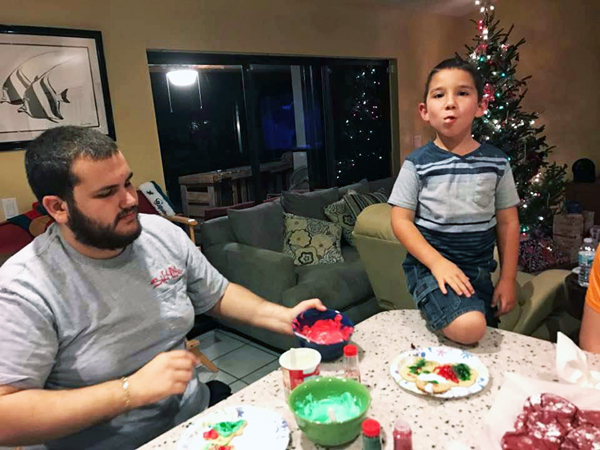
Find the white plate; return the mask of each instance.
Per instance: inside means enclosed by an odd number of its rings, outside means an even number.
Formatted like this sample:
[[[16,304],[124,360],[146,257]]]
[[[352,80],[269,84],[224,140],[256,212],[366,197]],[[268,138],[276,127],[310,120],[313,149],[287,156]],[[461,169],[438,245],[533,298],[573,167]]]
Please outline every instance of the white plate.
[[[280,415],[273,411],[252,406],[237,406],[218,410],[206,416],[199,416],[187,429],[179,440],[177,450],[203,450],[211,441],[205,440],[203,436],[204,432],[209,430],[210,426],[216,423],[234,421],[242,419],[246,420],[247,424],[243,431],[242,435],[233,438],[230,445],[234,446],[236,450],[253,450],[262,448],[272,450],[286,450],[290,437],[290,432],[288,424]]]
[[[447,399],[452,398],[465,397],[481,391],[488,383],[490,379],[490,375],[486,366],[482,363],[480,359],[471,353],[459,349],[448,347],[430,347],[407,351],[402,353],[393,360],[390,367],[390,373],[394,380],[403,388],[420,395],[431,395],[439,398],[443,398]],[[426,359],[435,361],[441,364],[452,364],[465,363],[478,372],[478,376],[474,384],[469,387],[454,387],[444,393],[438,394],[427,394],[418,389],[415,383],[405,380],[401,375],[399,371],[399,367],[415,357],[421,357]]]

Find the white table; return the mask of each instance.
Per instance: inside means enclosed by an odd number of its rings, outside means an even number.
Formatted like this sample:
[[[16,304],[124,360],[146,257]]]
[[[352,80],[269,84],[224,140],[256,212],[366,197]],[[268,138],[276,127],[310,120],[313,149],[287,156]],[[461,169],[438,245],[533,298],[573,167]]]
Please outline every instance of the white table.
[[[390,438],[396,418],[402,416],[412,424],[414,450],[444,449],[449,440],[458,440],[478,450],[477,435],[483,427],[483,420],[498,390],[502,384],[504,372],[516,372],[524,375],[549,381],[557,381],[555,373],[555,344],[507,331],[490,329],[478,346],[471,348],[457,345],[427,330],[418,310],[397,310],[380,313],[357,325],[352,340],[359,348],[360,365],[362,380],[371,393],[372,401],[368,415],[381,423],[383,431]],[[437,399],[415,395],[400,388],[390,376],[390,363],[399,353],[411,349],[411,343],[416,347],[446,345],[467,349],[478,356],[489,369],[492,380],[481,393],[464,399],[442,401]],[[200,414],[196,418],[226,406],[243,405],[253,405],[276,411],[284,417],[291,429],[291,439],[288,449],[322,449],[307,439],[298,428],[293,415],[285,403],[281,372],[278,370],[255,382],[224,401]],[[194,418],[141,447],[142,450],[176,449],[178,440],[186,426],[193,422]],[[342,370],[341,362],[321,364],[321,375],[339,375]],[[600,369],[600,355],[588,354],[591,368]],[[359,438],[344,448],[360,450],[362,442]],[[393,449],[390,439],[386,439],[384,449]]]

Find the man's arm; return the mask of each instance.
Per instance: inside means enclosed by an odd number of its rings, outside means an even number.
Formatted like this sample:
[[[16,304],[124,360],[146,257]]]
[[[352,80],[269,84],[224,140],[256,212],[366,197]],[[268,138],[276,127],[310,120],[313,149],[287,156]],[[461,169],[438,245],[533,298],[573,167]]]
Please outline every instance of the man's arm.
[[[400,242],[406,247],[407,251],[415,257],[422,263],[429,268],[438,282],[441,291],[445,294],[447,293],[445,285],[447,284],[459,295],[463,295],[470,297],[474,290],[467,276],[453,263],[444,257],[434,248],[427,241],[415,226],[414,221],[415,212],[410,209],[394,206],[391,212],[391,220],[393,232]]]
[[[223,296],[209,312],[209,313],[249,324],[258,327],[267,329],[278,333],[292,335],[292,321],[299,314],[308,309],[315,308],[322,310],[326,309],[319,299],[314,299],[306,300],[300,303],[293,308],[289,308],[267,301],[241,286],[230,282],[227,287]]]
[[[26,389],[22,390],[6,385],[0,387],[0,445],[30,445],[37,444],[69,435],[122,414],[130,408],[135,408],[154,403],[171,395],[184,393],[198,359],[191,353],[183,349],[160,354],[128,378],[129,382],[129,396],[123,386],[122,380],[115,380],[84,388],[57,391],[37,389]]]
[[[498,315],[506,314],[512,310],[516,302],[515,291],[515,287],[520,239],[520,226],[516,206],[496,211],[497,224],[496,229],[501,271],[500,278],[495,288],[491,305],[498,306]]]
[[[595,353],[600,353],[600,313],[596,312],[592,307],[587,304],[585,304],[579,340],[580,342],[580,347],[584,350]]]

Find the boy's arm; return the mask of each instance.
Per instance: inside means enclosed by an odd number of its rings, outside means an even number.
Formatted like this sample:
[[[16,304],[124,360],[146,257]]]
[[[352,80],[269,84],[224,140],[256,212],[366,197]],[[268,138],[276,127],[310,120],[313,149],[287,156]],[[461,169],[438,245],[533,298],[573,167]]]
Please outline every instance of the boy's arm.
[[[459,295],[463,295],[470,297],[474,290],[467,276],[453,263],[444,257],[434,248],[429,244],[414,224],[415,211],[397,206],[393,206],[391,214],[391,223],[394,234],[410,253],[431,270],[438,283],[442,293],[447,294],[447,290],[445,286],[447,284]]]
[[[495,288],[492,301],[492,305],[498,307],[498,315],[506,314],[512,310],[516,303],[515,290],[515,284],[516,278],[520,236],[520,226],[516,206],[496,211],[497,224],[496,229],[501,271],[499,280]]]

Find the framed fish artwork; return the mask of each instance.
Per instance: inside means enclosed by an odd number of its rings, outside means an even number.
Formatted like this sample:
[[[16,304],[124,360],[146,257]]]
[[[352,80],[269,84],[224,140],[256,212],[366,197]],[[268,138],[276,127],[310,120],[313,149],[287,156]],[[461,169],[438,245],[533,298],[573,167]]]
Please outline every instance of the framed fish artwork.
[[[0,25],[0,151],[26,148],[27,143],[49,128],[66,125],[75,125],[93,128],[116,139],[111,106],[101,32],[99,31]]]

